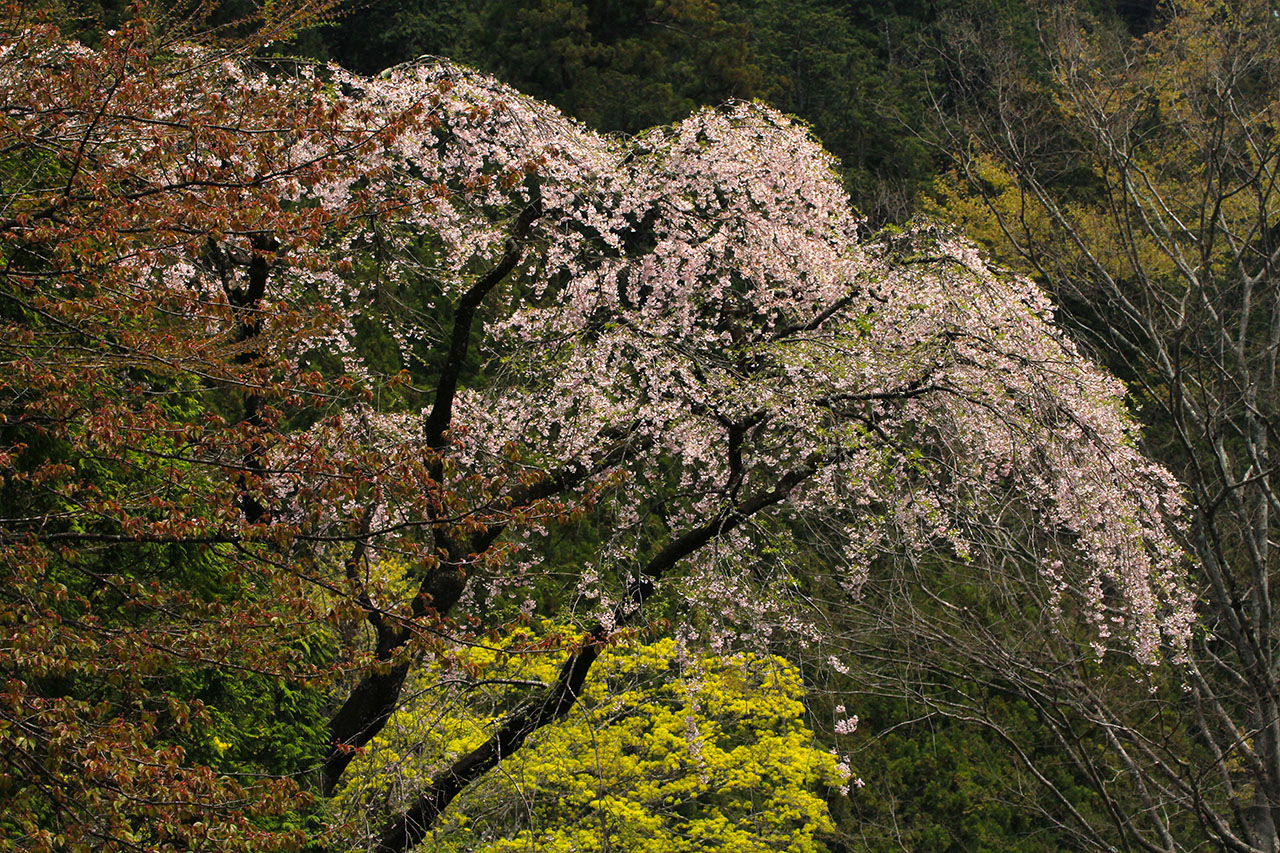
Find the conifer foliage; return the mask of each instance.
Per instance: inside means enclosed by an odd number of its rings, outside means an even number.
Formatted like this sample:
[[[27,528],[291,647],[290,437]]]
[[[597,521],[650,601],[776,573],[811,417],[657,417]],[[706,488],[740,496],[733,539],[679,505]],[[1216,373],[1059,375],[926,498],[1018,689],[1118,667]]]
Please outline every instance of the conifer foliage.
[[[553,677],[510,700],[481,744],[419,775],[422,788],[380,819],[371,848],[407,850],[423,839],[458,795],[572,708],[594,661],[625,626],[663,616],[688,643],[718,650],[788,632],[817,637],[791,556],[797,540],[819,548],[850,595],[871,562],[941,550],[979,564],[1006,558],[1005,536],[1029,536],[1063,615],[1083,614],[1101,651],[1115,634],[1143,661],[1185,641],[1191,623],[1171,531],[1180,498],[1167,474],[1138,455],[1118,384],[1084,360],[1054,327],[1047,299],[1029,283],[995,273],[965,243],[921,231],[866,240],[826,156],[806,131],[761,105],[737,102],[622,141],[596,134],[491,79],[441,61],[411,64],[368,79],[331,67],[254,63],[245,52],[177,43],[144,21],[107,33],[94,49],[63,39],[51,24],[9,8],[0,21],[0,597],[0,842],[16,849],[287,849],[335,844],[322,801],[342,789],[351,760],[374,746],[416,666],[464,666],[458,650],[542,611],[576,624]],[[589,553],[565,561],[549,543],[567,521],[596,530]]]

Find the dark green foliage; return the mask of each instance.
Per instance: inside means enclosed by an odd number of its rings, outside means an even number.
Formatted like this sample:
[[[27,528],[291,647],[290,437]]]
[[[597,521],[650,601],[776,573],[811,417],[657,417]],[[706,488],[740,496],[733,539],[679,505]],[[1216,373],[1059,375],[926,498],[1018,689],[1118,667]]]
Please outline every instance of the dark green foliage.
[[[761,75],[748,51],[745,26],[725,20],[716,4],[705,0],[617,0],[593,3],[582,0],[540,0],[534,3],[494,0],[470,5],[450,0],[383,0],[354,7],[339,25],[321,33],[328,54],[342,64],[368,74],[424,54],[442,54],[490,72],[527,93],[552,102],[596,128],[628,133],[681,118],[700,105],[761,95]]]
[[[367,74],[423,54],[442,54],[490,72],[530,94],[548,100],[595,128],[629,133],[678,120],[697,107],[736,98],[762,98],[812,124],[818,136],[843,163],[849,187],[863,210],[878,220],[905,218],[917,186],[934,166],[927,150],[906,131],[919,120],[925,103],[921,59],[932,24],[932,10],[913,4],[848,4],[786,0],[733,0],[718,4],[705,0],[539,0],[534,3],[498,0],[464,5],[454,0],[378,0],[352,7],[346,18],[319,33],[324,55]]]
[[[948,61],[957,26],[978,22],[1009,35],[1028,52],[1036,50],[1035,17],[1029,5],[1011,0],[975,0],[943,5],[915,0],[843,3],[826,0],[624,0],[480,0],[356,0],[334,24],[304,38],[296,48],[369,74],[425,54],[443,55],[480,68],[600,129],[630,133],[679,120],[697,107],[736,98],[760,98],[812,125],[817,136],[838,159],[855,204],[876,224],[906,221],[914,212],[914,198],[941,164],[930,132],[935,98],[962,97],[973,73]]]
[[[971,853],[978,851],[1017,851],[1023,853],[1069,849],[1071,845],[1062,834],[1053,831],[1029,809],[1018,786],[1030,786],[1003,743],[992,732],[937,715],[912,702],[868,696],[858,703],[861,719],[857,765],[867,784],[832,810],[849,850],[885,851],[906,849]],[[990,708],[1014,730],[1033,739],[1038,721],[1026,704],[992,695]],[[1076,787],[1077,802],[1087,802],[1089,791]],[[1050,751],[1056,746],[1043,737],[1037,748]]]
[[[922,68],[915,61],[922,49],[923,24],[929,19],[898,12],[893,5],[823,2],[748,0],[734,11],[750,24],[753,51],[765,69],[768,101],[810,123],[825,146],[840,159],[848,187],[862,211],[877,221],[905,219],[918,182],[932,169],[929,153],[908,130],[918,122],[923,104]]]
[[[470,13],[477,5],[458,0],[356,0],[346,4],[335,23],[322,28],[302,45],[353,70],[368,74],[375,74],[387,67],[425,54],[446,55],[462,62],[471,61],[465,40],[472,19]]]

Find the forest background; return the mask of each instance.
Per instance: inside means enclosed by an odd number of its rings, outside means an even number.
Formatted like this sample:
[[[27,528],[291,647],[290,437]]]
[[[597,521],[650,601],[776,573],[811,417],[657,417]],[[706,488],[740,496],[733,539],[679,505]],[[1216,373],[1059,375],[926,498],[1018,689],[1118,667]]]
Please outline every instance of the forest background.
[[[1069,12],[1022,2],[876,3],[544,0],[538,3],[388,1],[342,9],[276,52],[336,63],[367,75],[429,53],[474,66],[602,131],[629,134],[680,120],[702,105],[758,98],[800,118],[839,160],[842,180],[871,232],[924,220],[960,225],[1001,264],[1030,275],[1056,299],[1062,318],[1085,350],[1124,379],[1146,430],[1144,448],[1182,480],[1193,504],[1187,539],[1203,619],[1191,676],[1175,663],[1151,670],[1117,654],[1101,658],[1039,647],[1045,627],[1011,580],[1006,589],[973,580],[960,566],[925,565],[912,577],[872,577],[859,605],[840,612],[844,674],[809,665],[803,648],[778,648],[804,686],[804,716],[816,744],[847,754],[865,786],[842,793],[829,778],[824,797],[833,821],[818,834],[828,850],[1217,849],[1274,850],[1280,802],[1280,744],[1277,740],[1276,631],[1270,619],[1274,496],[1269,479],[1279,304],[1272,266],[1277,240],[1274,193],[1278,53],[1273,16],[1264,4],[1090,3]],[[129,18],[118,5],[70,6],[87,42]],[[232,683],[216,688],[252,706],[255,688]],[[242,12],[233,1],[214,10],[213,20],[236,21]],[[278,742],[279,770],[306,759]],[[775,722],[765,720],[735,735],[747,744]],[[856,733],[836,723],[846,705],[859,719]],[[305,718],[306,691],[286,697]]]

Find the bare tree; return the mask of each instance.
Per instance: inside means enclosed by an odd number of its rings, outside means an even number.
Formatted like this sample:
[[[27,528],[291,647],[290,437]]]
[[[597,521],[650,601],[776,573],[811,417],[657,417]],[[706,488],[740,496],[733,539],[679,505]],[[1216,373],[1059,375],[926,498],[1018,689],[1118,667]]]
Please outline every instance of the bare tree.
[[[959,606],[949,588],[922,607],[920,593],[890,614],[878,612],[921,651],[914,671],[893,674],[942,712],[972,719],[998,733],[1058,802],[1057,814],[1085,847],[1100,849],[1201,850],[1207,840],[1220,850],[1280,851],[1280,661],[1273,586],[1280,500],[1273,449],[1280,412],[1277,359],[1280,348],[1280,99],[1280,19],[1267,2],[1191,2],[1165,6],[1152,32],[1140,38],[1070,9],[1044,12],[1036,24],[1047,75],[979,22],[956,23],[949,39],[951,78],[934,91],[954,172],[938,186],[938,211],[985,241],[999,259],[1030,274],[1050,290],[1077,337],[1125,379],[1146,428],[1147,448],[1182,479],[1191,504],[1185,535],[1198,587],[1200,621],[1187,665],[1156,674],[1146,696],[1117,674],[1125,662],[1116,656],[1100,665],[1061,642],[1009,650],[1010,623],[1027,629],[1026,621],[998,595],[982,615]],[[1087,814],[1054,784],[1016,732],[983,707],[991,691],[1011,693],[1030,703],[1095,796]],[[945,572],[929,571],[925,580],[936,589]],[[1009,588],[1035,581],[1014,572]]]

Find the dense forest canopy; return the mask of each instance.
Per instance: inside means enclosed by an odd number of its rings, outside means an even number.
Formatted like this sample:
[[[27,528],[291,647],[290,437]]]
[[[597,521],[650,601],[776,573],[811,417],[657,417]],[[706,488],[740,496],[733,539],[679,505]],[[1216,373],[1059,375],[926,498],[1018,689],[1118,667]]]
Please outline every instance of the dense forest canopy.
[[[1270,586],[1275,329],[1273,170],[1279,23],[1260,2],[1051,8],[977,0],[965,5],[897,4],[387,0],[351,10],[323,3],[6,6],[0,26],[0,255],[4,259],[0,388],[0,849],[94,850],[1059,849],[1276,850],[1280,744]],[[994,265],[952,227],[959,222],[1007,268]]]

